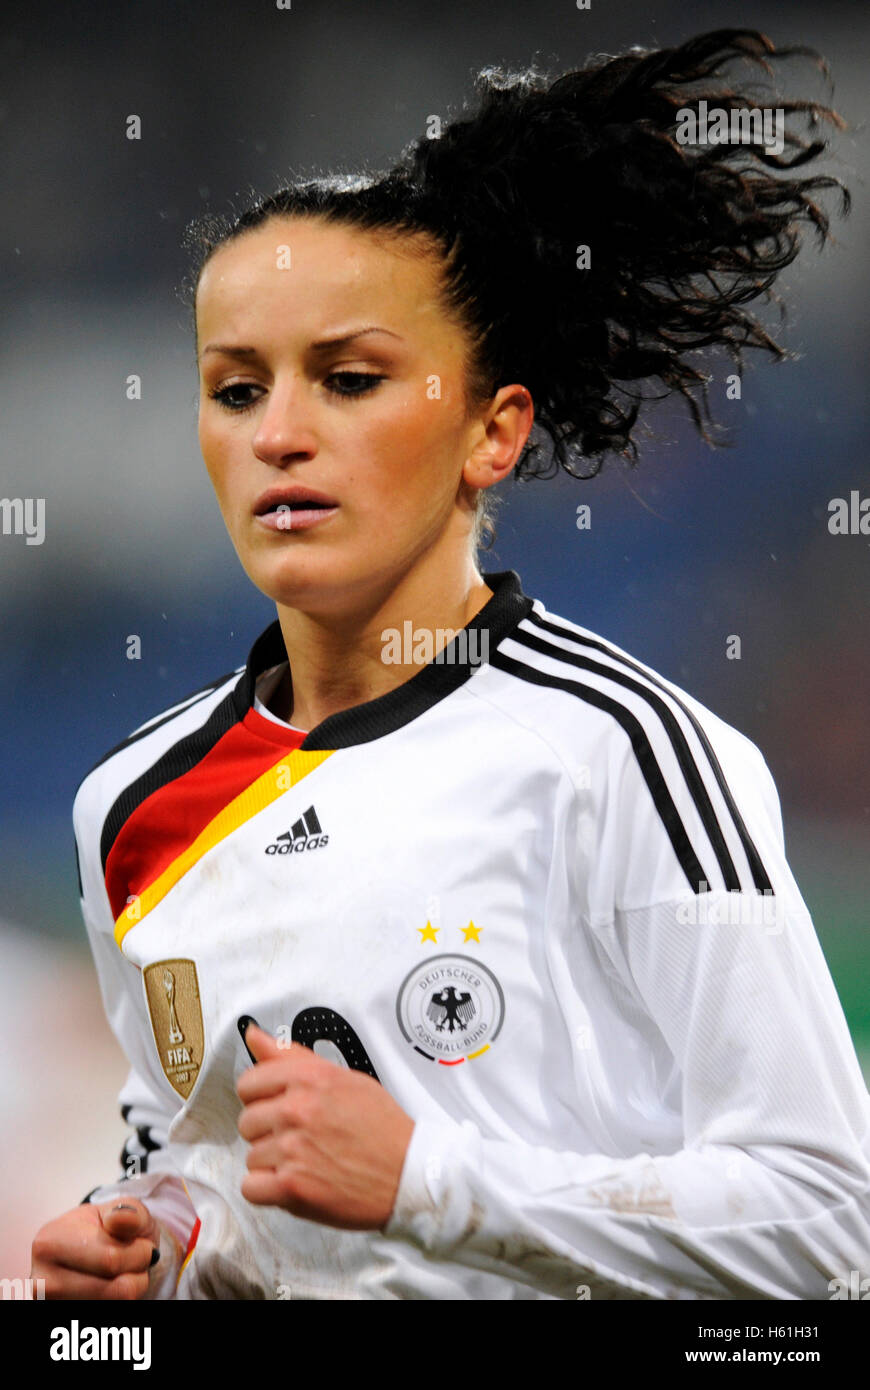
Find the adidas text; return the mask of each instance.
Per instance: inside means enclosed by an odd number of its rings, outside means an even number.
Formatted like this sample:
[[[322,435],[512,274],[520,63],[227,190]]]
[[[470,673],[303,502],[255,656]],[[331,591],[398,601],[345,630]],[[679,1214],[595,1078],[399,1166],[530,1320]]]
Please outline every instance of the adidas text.
[[[293,841],[280,836],[278,841],[267,846],[265,852],[272,855],[276,854],[285,855],[327,846],[329,836],[324,834]]]
[[[328,844],[328,835],[324,834],[314,806],[312,804],[295,823],[286,832],[277,836],[276,841],[266,847],[265,853],[272,855],[278,854],[283,855],[324,847]]]

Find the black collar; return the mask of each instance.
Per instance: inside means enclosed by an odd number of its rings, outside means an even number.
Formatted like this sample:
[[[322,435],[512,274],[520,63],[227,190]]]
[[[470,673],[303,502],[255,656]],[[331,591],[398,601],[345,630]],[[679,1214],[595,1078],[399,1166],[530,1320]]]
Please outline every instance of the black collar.
[[[424,666],[412,677],[386,694],[328,717],[307,734],[300,747],[302,751],[331,750],[375,740],[405,725],[464,683],[481,663],[532,609],[533,600],[523,593],[519,577],[514,570],[481,574],[494,594],[465,628],[465,632],[489,630],[486,646],[479,637],[472,642],[458,634],[445,648],[439,659]],[[251,649],[244,674],[235,691],[240,719],[253,707],[256,680],[261,673],[288,659],[279,622],[277,618],[258,638]]]

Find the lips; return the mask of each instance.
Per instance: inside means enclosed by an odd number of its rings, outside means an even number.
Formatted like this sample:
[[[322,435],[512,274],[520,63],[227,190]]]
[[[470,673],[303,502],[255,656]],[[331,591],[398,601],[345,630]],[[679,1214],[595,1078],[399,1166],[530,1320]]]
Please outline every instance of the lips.
[[[255,502],[254,515],[264,516],[269,513],[288,508],[292,510],[312,510],[335,507],[339,505],[333,497],[310,488],[299,485],[293,485],[285,487],[276,487],[268,490]]]

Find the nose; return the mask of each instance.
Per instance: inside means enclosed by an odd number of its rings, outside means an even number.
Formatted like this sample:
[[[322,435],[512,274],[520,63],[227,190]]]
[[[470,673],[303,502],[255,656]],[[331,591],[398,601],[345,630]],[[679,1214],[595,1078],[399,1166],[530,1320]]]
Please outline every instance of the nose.
[[[307,413],[304,383],[287,381],[280,384],[276,381],[272,386],[265,409],[260,416],[252,442],[253,451],[259,460],[278,466],[282,466],[295,460],[313,458],[317,451],[317,441]]]

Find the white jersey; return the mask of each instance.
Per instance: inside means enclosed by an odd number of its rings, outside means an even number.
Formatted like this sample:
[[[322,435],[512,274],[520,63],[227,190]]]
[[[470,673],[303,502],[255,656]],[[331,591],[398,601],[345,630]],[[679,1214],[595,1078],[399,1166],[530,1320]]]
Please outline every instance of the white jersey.
[[[483,575],[495,596],[437,658],[389,694],[331,716],[306,735],[256,707],[287,654],[277,621],[256,641],[247,664],[148,722],[102,760],[81,783],[73,810],[85,917],[109,1020],[132,1067],[119,1099],[132,1132],[123,1160],[128,1176],[89,1195],[100,1202],[125,1192],[142,1198],[188,1250],[181,1274],[167,1271],[158,1296],[206,1299],[828,1299],[830,1280],[870,1269],[870,1102],[836,991],[785,854],[777,790],[756,746],[692,698],[611,643],[547,611],[510,571]],[[343,1232],[242,1198],[247,1145],[238,1132],[237,1078],[250,1064],[236,1024],[240,1016],[377,1078],[415,1122],[393,1213],[384,1232]]]

